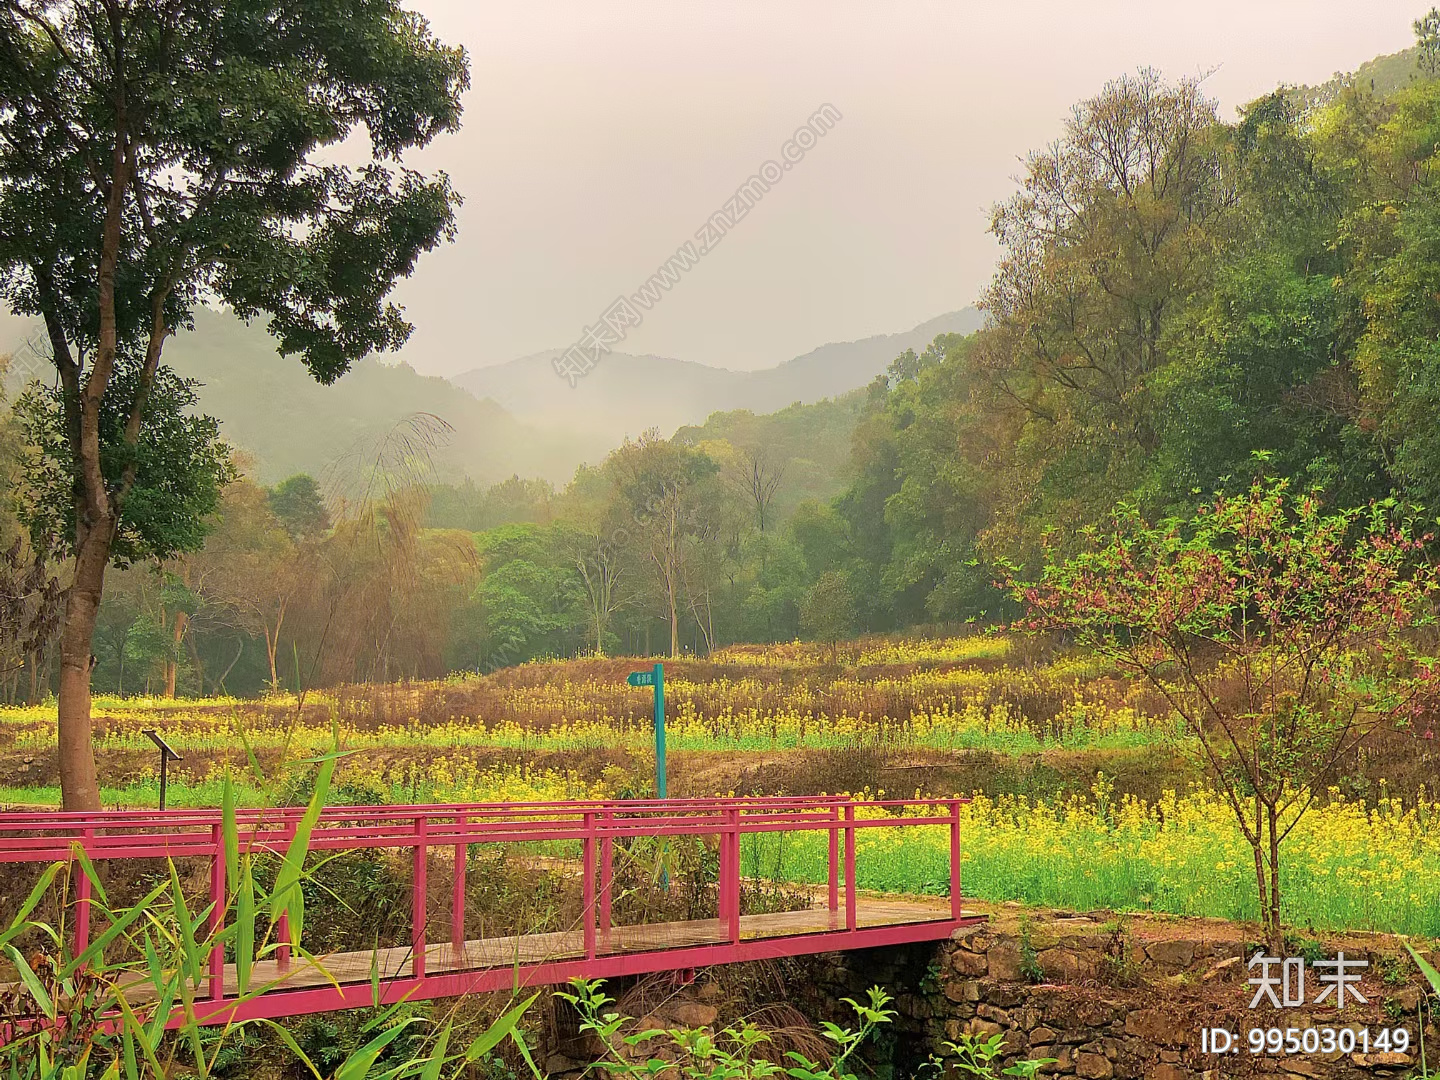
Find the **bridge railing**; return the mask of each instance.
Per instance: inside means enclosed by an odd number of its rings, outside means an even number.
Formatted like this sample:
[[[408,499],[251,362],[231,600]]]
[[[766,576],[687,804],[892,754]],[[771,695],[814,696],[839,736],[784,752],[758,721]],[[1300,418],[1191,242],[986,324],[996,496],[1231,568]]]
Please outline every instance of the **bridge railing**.
[[[774,833],[825,833],[829,871],[824,898],[837,929],[857,930],[857,834],[866,829],[948,827],[950,917],[961,921],[961,808],[962,798],[858,800],[837,796],[546,802],[326,807],[319,812],[306,849],[331,852],[397,848],[411,853],[411,977],[423,980],[430,939],[428,873],[431,852],[449,849],[454,865],[448,938],[458,953],[464,946],[468,855],[472,845],[550,842],[580,857],[584,954],[590,960],[603,950],[612,931],[617,843],[641,838],[712,837],[718,848],[718,915],[724,939],[737,946],[741,939],[741,839],[748,835]],[[197,859],[210,861],[210,930],[217,935],[227,918],[226,837],[219,809],[66,813],[0,813],[0,863],[70,861],[77,845],[89,860]],[[239,852],[283,857],[294,842],[305,808],[236,809]],[[91,895],[88,875],[78,873],[73,926],[76,956],[89,944]],[[223,947],[213,947],[208,970],[209,995],[218,1000],[225,994]],[[290,962],[289,931],[283,919],[277,929],[277,959],[282,968]]]

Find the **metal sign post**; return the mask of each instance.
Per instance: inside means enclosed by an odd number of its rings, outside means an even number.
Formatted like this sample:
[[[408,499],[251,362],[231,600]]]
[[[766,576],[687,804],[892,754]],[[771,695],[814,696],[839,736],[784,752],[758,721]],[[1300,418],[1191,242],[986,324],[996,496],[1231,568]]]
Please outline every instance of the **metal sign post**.
[[[154,729],[147,729],[142,731],[159,750],[159,809],[163,811],[166,807],[168,779],[168,762],[183,760],[160,736]]]
[[[663,664],[657,662],[651,671],[632,672],[627,677],[627,684],[637,687],[649,686],[653,687],[654,703],[654,720],[656,759],[656,785],[657,799],[667,799],[664,688]]]

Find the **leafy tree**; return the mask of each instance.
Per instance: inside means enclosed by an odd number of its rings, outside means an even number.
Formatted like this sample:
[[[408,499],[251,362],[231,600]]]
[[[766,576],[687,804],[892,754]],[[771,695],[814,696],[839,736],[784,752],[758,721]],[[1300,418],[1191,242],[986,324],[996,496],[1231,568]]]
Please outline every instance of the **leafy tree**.
[[[1389,463],[1392,483],[1409,497],[1432,507],[1440,496],[1440,433],[1433,420],[1440,402],[1440,148],[1440,80],[1416,85],[1396,94],[1387,122],[1370,135],[1367,156],[1376,163],[1376,191],[1380,204],[1359,205],[1347,216],[1342,233],[1354,253],[1351,271],[1345,278],[1366,316],[1353,354],[1358,381],[1359,421],[1367,426]]]
[[[995,506],[1019,542],[1033,543],[1038,530],[1025,521],[1083,524],[1126,492],[1159,440],[1149,394],[1150,379],[1168,360],[1165,329],[1190,296],[1209,280],[1215,250],[1231,236],[1233,199],[1215,104],[1204,96],[1196,78],[1168,84],[1151,70],[1110,81],[1098,95],[1076,106],[1061,140],[1029,156],[1019,193],[993,210],[991,229],[1005,253],[983,301],[993,323],[978,343],[974,369],[984,377],[985,406],[1014,428],[1009,449],[994,460],[1010,474],[1008,489]]]
[[[107,564],[139,540],[178,551],[197,541],[198,518],[171,522],[173,537],[137,532],[139,477],[156,396],[168,385],[160,363],[165,343],[203,298],[224,301],[245,319],[265,315],[283,353],[298,353],[315,378],[332,382],[362,355],[403,343],[410,327],[385,297],[396,280],[453,228],[454,195],[444,175],[429,180],[398,165],[402,153],[457,125],[467,72],[464,54],[435,41],[423,19],[390,0],[203,1],[14,0],[0,10],[0,297],[16,312],[42,318],[59,378],[60,443],[54,447],[69,487],[50,513],[71,521],[74,565],[60,646],[59,729],[61,787],[65,809],[99,809],[90,727],[89,657]],[[370,163],[352,168],[321,152],[343,142],[369,153]]]
[[[863,388],[838,397],[808,404],[795,403],[774,413],[758,415],[747,410],[712,413],[703,425],[682,427],[675,433],[674,440],[712,453],[707,447],[726,445],[733,448],[734,456],[711,454],[721,465],[724,478],[753,500],[753,474],[746,480],[747,456],[759,457],[761,466],[760,495],[773,486],[765,504],[765,533],[782,525],[802,500],[829,500],[843,490],[847,479],[849,447],[855,425],[863,412],[866,394]]]
[[[1301,271],[1285,253],[1271,250],[1247,255],[1219,272],[1213,288],[1172,325],[1171,346],[1189,354],[1156,374],[1151,383],[1158,445],[1134,491],[1142,504],[1161,512],[1182,512],[1201,492],[1244,490],[1255,454],[1265,453],[1269,474],[1294,478],[1300,485],[1321,487],[1345,505],[1357,505],[1390,492],[1385,459],[1373,441],[1359,436],[1353,424],[1360,392],[1350,365],[1336,362],[1354,338],[1350,306],[1329,275]]]
[[[1418,50],[1417,64],[1421,71],[1432,79],[1440,75],[1440,8],[1432,7],[1428,13],[1414,22],[1413,26],[1416,37]]]
[[[479,644],[479,666],[488,670],[546,656],[565,655],[574,649],[584,632],[586,617],[583,592],[575,568],[565,560],[566,536],[551,527],[521,524],[504,526],[479,536],[479,546],[485,574],[474,595],[483,611],[483,636]]]
[[[130,444],[123,434],[128,415],[123,402],[139,373],[128,369],[117,372],[111,385],[121,392],[102,401],[99,417],[100,468],[105,477],[116,477],[125,487],[125,514],[115,518],[108,545],[110,561],[122,567],[145,562],[162,562],[202,545],[224,486],[234,477],[229,448],[219,440],[219,424],[213,418],[195,413],[195,384],[160,367],[147,391],[141,426]],[[62,389],[33,386],[16,405],[30,453],[21,511],[36,542],[59,541],[67,552],[79,552],[87,527],[83,501],[74,499],[68,410]]]
[[[320,488],[312,476],[302,473],[290,477],[280,483],[267,494],[270,508],[292,538],[297,541],[318,537],[329,529],[331,522]]]
[[[829,644],[832,652],[832,663],[838,664],[838,642],[853,632],[856,617],[854,596],[848,578],[840,571],[828,571],[822,574],[806,595],[800,607],[801,627],[814,639]]]
[[[30,677],[25,700],[34,704],[43,696],[42,667],[48,644],[58,624],[61,607],[61,591],[45,553],[32,550],[17,533],[0,552],[0,699],[13,704],[19,695],[20,674],[28,668]]]
[[[148,694],[152,692],[152,678],[161,671],[171,653],[170,635],[167,627],[151,612],[142,612],[130,626],[123,643],[125,665],[133,670],[137,668],[143,673],[144,691]]]
[[[1004,597],[992,588],[993,573],[982,564],[979,553],[983,537],[993,517],[992,491],[982,463],[992,450],[992,438],[972,392],[978,381],[969,359],[976,340],[950,335],[938,339],[919,356],[901,357],[891,369],[895,385],[886,403],[886,413],[893,432],[898,487],[885,503],[885,519],[893,539],[883,579],[888,588],[908,602],[903,609],[909,621],[972,619],[1003,606]]]
[[[637,441],[628,441],[612,455],[606,465],[627,518],[628,535],[622,542],[636,543],[646,556],[654,574],[655,589],[670,625],[670,656],[679,656],[680,615],[685,598],[684,579],[686,556],[703,527],[707,511],[716,497],[710,482],[719,469],[707,455],[649,432]]]
[[[25,450],[22,431],[5,396],[0,392],[0,490],[4,495],[0,497],[0,699],[13,704],[18,699],[22,671],[29,669],[29,686],[25,698],[33,703],[42,695],[42,666],[59,619],[61,592],[50,558],[50,546],[36,547],[30,543],[18,513],[25,475]],[[8,358],[0,354],[0,391],[8,373]]]
[[[867,629],[882,630],[905,624],[918,606],[915,596],[899,597],[887,586],[883,575],[892,558],[896,539],[885,512],[889,501],[900,489],[899,452],[896,426],[886,407],[891,390],[888,378],[881,375],[868,388],[866,410],[854,432],[851,451],[854,478],[847,490],[834,500],[831,514],[816,514],[814,504],[798,508],[792,522],[792,533],[803,549],[813,580],[828,569],[842,568],[851,573],[860,601],[859,620]]]
[[[1270,943],[1282,948],[1281,847],[1346,752],[1380,723],[1404,723],[1431,699],[1435,660],[1416,654],[1410,631],[1431,623],[1440,576],[1422,550],[1430,537],[1414,535],[1393,503],[1325,513],[1314,495],[1292,496],[1284,480],[1215,499],[1187,519],[1150,526],[1131,508],[1121,508],[1109,533],[1090,530],[1087,548],[1069,560],[1051,559],[1038,582],[1017,584],[1015,595],[1029,607],[1029,629],[1064,631],[1160,693],[1196,742],[1253,852],[1259,907]]]
[[[206,593],[213,607],[223,610],[240,629],[263,639],[270,689],[280,689],[278,662],[281,636],[306,581],[316,572],[318,559],[313,540],[297,544],[296,537],[313,537],[308,527],[319,524],[307,500],[291,498],[281,503],[293,512],[289,524],[276,509],[276,491],[267,492],[246,478],[229,485],[223,495],[217,527],[196,559],[208,569]],[[289,489],[292,496],[305,486],[299,483]],[[295,476],[295,482],[310,479]]]
[[[509,524],[526,522],[540,524],[547,524],[552,518],[551,502],[555,494],[553,485],[542,479],[530,479],[513,476],[482,491],[469,477],[458,485],[445,483],[433,485],[427,523],[430,527],[463,529],[478,532]]]

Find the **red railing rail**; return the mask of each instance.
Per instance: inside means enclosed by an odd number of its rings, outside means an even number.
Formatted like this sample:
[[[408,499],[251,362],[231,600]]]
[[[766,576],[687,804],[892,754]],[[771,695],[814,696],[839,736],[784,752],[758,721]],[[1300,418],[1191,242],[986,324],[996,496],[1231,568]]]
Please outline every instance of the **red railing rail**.
[[[824,902],[834,917],[844,908],[843,933],[857,934],[857,833],[864,829],[948,826],[950,838],[949,925],[961,922],[961,798],[907,799],[855,799],[839,796],[813,796],[367,806],[324,807],[310,835],[307,850],[330,852],[372,849],[409,849],[412,860],[411,968],[406,992],[435,997],[454,981],[435,978],[435,992],[425,989],[429,855],[439,848],[454,852],[449,938],[457,953],[464,948],[467,856],[470,845],[551,841],[577,845],[581,869],[584,958],[594,962],[612,933],[615,842],[631,838],[714,837],[719,851],[718,914],[726,943],[735,948],[741,944],[741,838],[746,834],[820,831],[828,835],[828,874]],[[219,809],[177,809],[164,811],[122,810],[93,813],[0,812],[0,863],[70,861],[77,846],[92,862],[144,859],[208,859],[210,863],[210,929],[219,932],[227,916],[224,823]],[[240,852],[283,856],[293,841],[305,807],[237,809],[234,814]],[[91,896],[86,875],[78,874],[73,932],[77,956],[89,941]],[[214,1002],[225,998],[223,949],[214,947],[210,959],[206,991]],[[277,959],[282,969],[290,962],[287,926],[277,926]],[[719,952],[712,963],[730,958]]]

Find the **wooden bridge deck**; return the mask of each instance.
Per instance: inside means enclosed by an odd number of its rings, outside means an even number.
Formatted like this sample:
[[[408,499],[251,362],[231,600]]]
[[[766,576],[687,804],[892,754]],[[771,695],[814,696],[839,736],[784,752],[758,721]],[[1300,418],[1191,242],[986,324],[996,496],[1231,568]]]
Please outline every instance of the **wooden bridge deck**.
[[[460,953],[448,942],[425,946],[425,975],[544,963],[585,958],[585,931],[561,930],[557,932],[470,940]],[[333,953],[312,963],[297,957],[284,972],[274,959],[255,964],[250,985],[272,985],[279,989],[370,981],[373,965],[378,965],[381,979],[395,979],[413,975],[413,950],[408,947]],[[599,957],[729,943],[729,933],[721,919],[696,919],[684,922],[616,926],[595,938]],[[845,914],[822,909],[740,916],[740,941],[747,942],[774,937],[795,937],[845,930]],[[949,907],[904,900],[864,900],[854,908],[857,927],[902,926],[950,919]],[[235,964],[225,965],[225,995],[236,994]]]
[[[382,981],[414,977],[413,951],[408,945],[370,950],[332,953],[310,960],[298,956],[283,966],[274,959],[254,963],[249,988],[266,987],[266,993],[360,983],[368,990],[374,972]],[[424,969],[426,976],[543,965],[587,957],[583,929],[470,940],[458,952],[450,942],[427,945]],[[727,924],[718,918],[613,927],[597,936],[597,955],[603,958],[729,943]],[[845,912],[819,907],[799,911],[740,916],[741,942],[794,938],[846,930]],[[949,903],[864,897],[857,903],[856,922],[858,930],[950,921]],[[224,965],[223,994],[230,998],[239,993],[235,964]],[[137,1004],[152,998],[155,990],[148,983],[132,985],[125,996]]]

